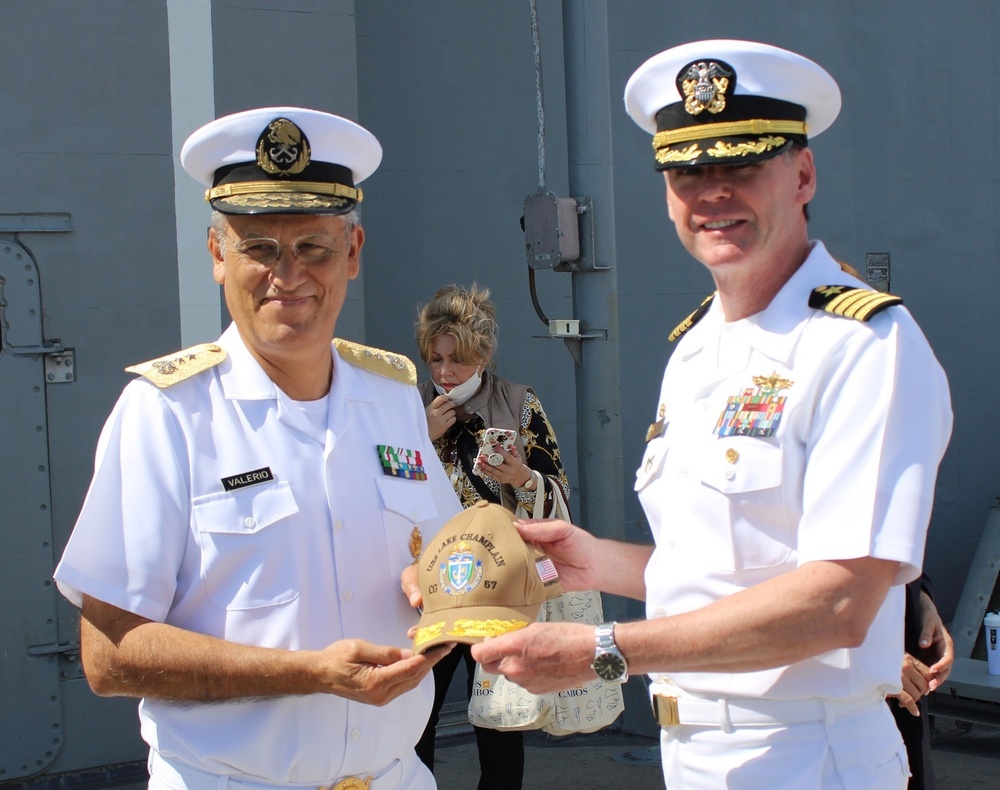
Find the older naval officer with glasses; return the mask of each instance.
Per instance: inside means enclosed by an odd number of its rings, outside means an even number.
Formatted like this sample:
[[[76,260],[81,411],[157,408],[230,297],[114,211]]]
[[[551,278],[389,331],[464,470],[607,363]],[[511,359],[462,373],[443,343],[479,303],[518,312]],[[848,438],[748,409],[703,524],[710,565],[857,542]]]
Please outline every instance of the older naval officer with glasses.
[[[336,115],[291,106],[247,111],[215,120],[192,134],[180,153],[186,171],[207,186],[206,199],[214,210],[208,241],[214,277],[221,284],[233,322],[219,340],[128,368],[140,376],[126,386],[101,435],[90,490],[55,575],[60,590],[81,609],[82,655],[88,681],[98,695],[138,697],[142,735],[150,746],[150,788],[206,790],[300,787],[432,790],[435,780],[413,752],[433,702],[432,666],[448,651],[413,656],[406,632],[418,619],[409,601],[417,586],[411,563],[428,539],[461,508],[431,443],[413,366],[407,358],[334,338],[336,323],[365,238],[355,210],[363,195],[357,185],[378,167],[382,149],[370,131]]]

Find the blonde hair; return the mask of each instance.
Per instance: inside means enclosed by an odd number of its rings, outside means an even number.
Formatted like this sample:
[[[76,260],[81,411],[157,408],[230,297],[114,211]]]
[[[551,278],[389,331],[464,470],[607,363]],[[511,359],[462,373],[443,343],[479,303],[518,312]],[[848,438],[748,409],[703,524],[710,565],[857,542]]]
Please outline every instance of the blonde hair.
[[[415,326],[415,332],[418,349],[423,361],[429,364],[433,351],[433,340],[443,334],[449,334],[456,338],[456,360],[463,364],[474,364],[486,359],[488,369],[494,369],[493,358],[498,345],[498,330],[495,306],[489,298],[490,291],[474,283],[468,288],[460,285],[452,284],[440,288],[429,302],[420,308]]]

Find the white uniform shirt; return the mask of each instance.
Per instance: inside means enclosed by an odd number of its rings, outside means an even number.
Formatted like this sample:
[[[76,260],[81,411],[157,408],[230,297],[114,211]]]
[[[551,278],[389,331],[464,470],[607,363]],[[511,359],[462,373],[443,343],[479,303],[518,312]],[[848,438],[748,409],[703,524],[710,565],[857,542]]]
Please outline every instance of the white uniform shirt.
[[[163,390],[140,378],[127,385],[99,439],[94,480],[55,576],[62,592],[78,606],[83,593],[146,618],[239,643],[296,650],[319,649],[339,639],[358,637],[375,643],[410,647],[406,632],[419,619],[400,589],[400,574],[411,561],[410,536],[417,525],[425,542],[461,508],[428,438],[425,413],[416,388],[351,365],[333,351],[334,365],[325,432],[321,430],[269,379],[231,326],[219,341],[229,354],[222,364]],[[430,675],[418,688],[380,708],[328,694],[191,706],[143,700],[140,706],[142,736],[161,755],[210,772],[239,774],[271,782],[322,783],[339,776],[377,772],[415,745],[428,719],[433,693]],[[428,480],[385,476],[377,449],[379,444],[419,451]],[[221,479],[268,469],[272,480],[226,492]]]
[[[818,241],[805,262],[762,313],[727,325],[717,298],[705,316],[680,339],[665,370],[658,407],[664,430],[649,442],[635,484],[657,545],[645,572],[648,618],[688,612],[813,561],[872,557],[901,562],[901,570],[862,647],[836,650],[790,666],[745,673],[672,673],[651,678],[669,680],[687,692],[709,696],[850,698],[900,689],[904,583],[919,575],[937,471],[951,432],[952,415],[946,377],[919,328],[903,306],[888,307],[865,323],[808,307],[811,290],[826,284],[864,285],[845,274]],[[741,425],[757,435],[719,435],[720,420],[738,428],[741,419],[732,419],[750,395],[770,397],[764,411]]]

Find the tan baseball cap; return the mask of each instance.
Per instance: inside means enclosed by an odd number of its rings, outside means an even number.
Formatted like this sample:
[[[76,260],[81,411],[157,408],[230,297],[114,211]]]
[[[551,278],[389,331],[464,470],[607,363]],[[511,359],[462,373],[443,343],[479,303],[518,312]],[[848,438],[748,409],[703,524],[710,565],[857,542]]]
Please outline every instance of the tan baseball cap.
[[[515,516],[502,506],[481,500],[448,521],[431,541],[418,560],[418,577],[424,605],[413,644],[414,653],[421,653],[436,645],[454,642],[474,645],[489,637],[524,628],[537,619],[542,603],[561,594],[558,574],[552,562],[538,547],[523,540],[514,525]]]

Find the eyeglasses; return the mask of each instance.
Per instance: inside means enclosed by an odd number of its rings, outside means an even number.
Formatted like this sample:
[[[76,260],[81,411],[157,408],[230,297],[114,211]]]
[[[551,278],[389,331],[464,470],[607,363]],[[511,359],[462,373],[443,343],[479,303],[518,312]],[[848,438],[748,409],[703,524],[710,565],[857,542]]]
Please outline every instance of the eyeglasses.
[[[335,253],[340,243],[338,239],[326,235],[318,234],[297,238],[291,246],[293,257],[297,260],[308,264],[324,262]],[[249,238],[236,241],[233,246],[236,252],[262,265],[269,266],[275,263],[281,256],[281,244],[274,238]]]

